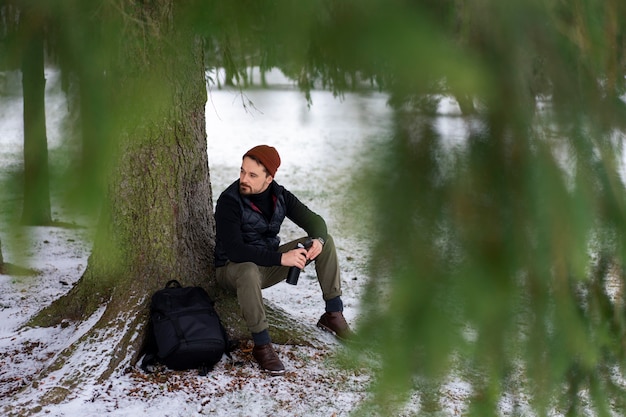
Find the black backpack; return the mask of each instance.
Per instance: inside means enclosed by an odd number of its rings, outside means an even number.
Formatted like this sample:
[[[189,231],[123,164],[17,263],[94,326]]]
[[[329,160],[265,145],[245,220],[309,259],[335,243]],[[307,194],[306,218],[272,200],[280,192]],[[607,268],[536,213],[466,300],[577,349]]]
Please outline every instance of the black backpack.
[[[176,280],[171,280],[166,284],[165,288],[155,292],[151,299],[149,331],[146,352],[141,366],[144,370],[158,362],[174,370],[199,369],[200,374],[205,374],[219,362],[224,354],[228,354],[229,344],[228,337],[219,317],[213,306],[214,302],[202,287],[184,287]]]

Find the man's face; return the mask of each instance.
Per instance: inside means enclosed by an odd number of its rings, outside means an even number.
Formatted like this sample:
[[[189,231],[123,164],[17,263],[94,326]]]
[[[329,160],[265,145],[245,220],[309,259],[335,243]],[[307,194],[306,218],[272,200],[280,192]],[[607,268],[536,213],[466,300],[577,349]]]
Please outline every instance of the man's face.
[[[242,195],[247,195],[258,194],[266,190],[273,180],[272,176],[268,175],[263,165],[248,157],[244,157],[242,163],[240,174],[240,181],[239,190]]]

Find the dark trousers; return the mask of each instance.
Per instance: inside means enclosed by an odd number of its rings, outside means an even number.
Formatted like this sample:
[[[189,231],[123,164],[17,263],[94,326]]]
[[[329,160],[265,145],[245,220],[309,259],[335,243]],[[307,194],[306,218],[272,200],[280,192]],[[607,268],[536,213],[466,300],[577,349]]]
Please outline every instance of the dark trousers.
[[[228,262],[224,266],[216,268],[217,282],[224,287],[236,293],[242,314],[249,330],[253,333],[258,333],[268,328],[265,310],[261,290],[274,285],[286,279],[289,268],[284,266],[262,267],[250,262],[237,263]],[[317,278],[321,288],[323,299],[329,300],[341,295],[340,272],[335,244],[330,234],[323,247],[322,251],[314,261]],[[307,238],[303,238],[286,243],[279,247],[279,252],[283,253],[295,248],[298,243],[303,241]]]

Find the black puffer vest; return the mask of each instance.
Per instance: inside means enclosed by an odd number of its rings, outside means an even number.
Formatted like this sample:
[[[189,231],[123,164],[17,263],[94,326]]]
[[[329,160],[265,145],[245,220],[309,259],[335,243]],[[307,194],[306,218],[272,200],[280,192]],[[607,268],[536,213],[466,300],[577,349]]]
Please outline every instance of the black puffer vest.
[[[283,192],[285,188],[273,182],[270,185],[272,194],[274,201],[274,213],[269,221],[255,205],[250,200],[239,193],[239,181],[235,181],[224,192],[223,198],[227,196],[238,201],[242,211],[241,222],[241,232],[244,243],[250,245],[263,248],[269,251],[277,252],[280,242],[280,238],[278,235],[281,226],[286,216],[286,207]],[[226,264],[228,258],[219,240],[216,242],[215,259],[216,266],[222,266]]]

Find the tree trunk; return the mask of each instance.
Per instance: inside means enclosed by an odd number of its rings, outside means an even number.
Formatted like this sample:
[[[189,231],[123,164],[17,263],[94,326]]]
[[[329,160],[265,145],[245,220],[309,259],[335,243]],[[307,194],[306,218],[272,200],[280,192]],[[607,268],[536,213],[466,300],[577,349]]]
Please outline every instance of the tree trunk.
[[[60,401],[86,378],[106,379],[112,372],[137,361],[141,350],[150,294],[174,277],[186,285],[207,285],[213,274],[214,225],[208,165],[205,119],[206,90],[201,45],[190,33],[175,30],[177,8],[172,0],[151,1],[142,11],[129,6],[123,18],[133,18],[130,26],[145,22],[132,33],[122,33],[124,49],[118,50],[120,62],[107,71],[108,83],[82,88],[104,88],[117,94],[108,108],[115,112],[109,120],[115,123],[120,138],[116,142],[114,162],[108,172],[108,187],[91,256],[84,274],[72,290],[33,318],[31,324],[50,326],[67,319],[82,321],[96,313],[100,315],[96,325],[50,367],[59,370],[85,347],[85,340],[105,341],[110,348],[99,363],[84,364],[84,370],[68,370],[59,382],[63,389],[54,393],[54,401]]]
[[[172,0],[157,0],[139,10],[130,7],[125,12],[126,30],[141,21],[145,25],[116,43],[127,48],[118,52],[122,63],[107,72],[107,81],[98,86],[81,86],[115,91],[114,101],[107,108],[116,111],[110,119],[118,131],[114,161],[108,173],[107,191],[91,256],[83,276],[67,294],[43,310],[30,321],[29,326],[52,326],[68,320],[83,322],[92,316],[96,322],[80,339],[58,355],[36,378],[42,380],[55,371],[55,387],[48,391],[37,391],[42,403],[61,402],[88,379],[100,382],[134,364],[141,357],[151,295],[171,279],[178,279],[184,285],[201,285],[217,300],[216,307],[232,337],[251,337],[244,328],[235,297],[216,288],[213,255],[215,233],[211,185],[209,175],[205,119],[206,87],[201,43],[192,34],[177,27],[177,7],[181,4]],[[293,330],[289,334],[270,329],[276,342],[307,339],[315,343],[311,327],[304,327],[279,310],[270,308],[269,316],[284,329]],[[76,363],[92,355],[95,342],[101,351],[97,361]],[[103,97],[99,94],[83,94],[82,97]]]
[[[51,223],[48,158],[45,112],[44,39],[44,19],[41,14],[33,8],[27,7],[21,10],[19,25],[20,33],[23,43],[22,62],[21,66],[22,72],[24,137],[24,195],[22,219],[22,223],[32,225],[43,225]]]

